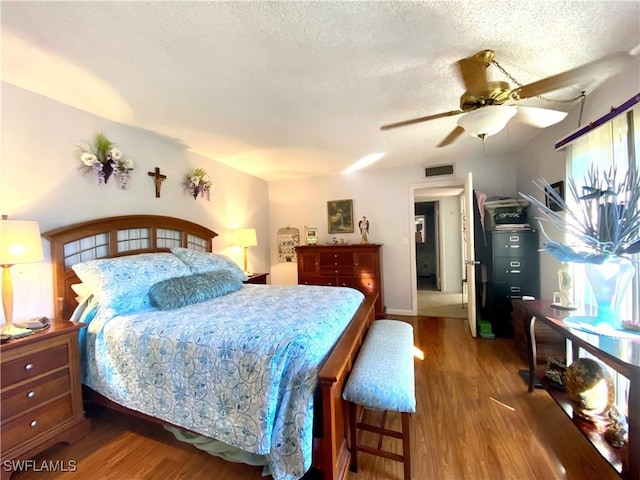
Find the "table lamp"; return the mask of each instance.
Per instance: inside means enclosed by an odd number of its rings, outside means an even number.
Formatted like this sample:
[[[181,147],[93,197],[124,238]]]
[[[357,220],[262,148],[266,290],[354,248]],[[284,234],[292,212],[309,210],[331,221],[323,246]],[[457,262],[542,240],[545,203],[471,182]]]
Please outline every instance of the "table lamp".
[[[0,331],[1,334],[17,337],[27,335],[33,331],[13,325],[13,290],[11,278],[10,267],[16,264],[43,261],[43,252],[40,231],[37,221],[16,221],[8,220],[5,214],[0,221],[0,266],[2,270],[2,299],[5,322]]]
[[[257,238],[255,229],[251,228],[244,228],[240,229],[233,230],[233,246],[239,246],[244,248],[244,272],[249,273],[247,269],[247,253],[248,247],[253,246],[257,246]]]

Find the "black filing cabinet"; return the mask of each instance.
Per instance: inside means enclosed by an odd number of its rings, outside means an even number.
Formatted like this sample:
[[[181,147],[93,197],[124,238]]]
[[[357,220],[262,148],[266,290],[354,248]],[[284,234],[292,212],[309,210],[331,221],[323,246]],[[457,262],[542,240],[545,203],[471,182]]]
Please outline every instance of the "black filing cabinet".
[[[492,231],[491,252],[491,265],[488,285],[489,291],[487,296],[490,302],[490,317],[493,333],[500,337],[513,337],[512,309],[511,300],[527,296],[540,297],[540,270],[538,237],[536,229],[528,230],[504,230]]]

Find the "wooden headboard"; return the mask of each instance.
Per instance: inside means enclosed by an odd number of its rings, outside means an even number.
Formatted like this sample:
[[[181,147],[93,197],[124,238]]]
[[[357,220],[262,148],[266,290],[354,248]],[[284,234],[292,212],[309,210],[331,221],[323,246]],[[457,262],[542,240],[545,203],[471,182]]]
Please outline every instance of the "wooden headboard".
[[[174,247],[183,247],[201,251],[212,252],[213,240],[218,234],[214,231],[192,222],[182,219],[165,216],[147,215],[127,215],[103,218],[75,224],[45,232],[43,236],[51,242],[51,259],[53,264],[55,317],[59,319],[68,319],[77,305],[71,285],[80,282],[71,267],[77,263],[95,259],[156,252],[165,252]]]

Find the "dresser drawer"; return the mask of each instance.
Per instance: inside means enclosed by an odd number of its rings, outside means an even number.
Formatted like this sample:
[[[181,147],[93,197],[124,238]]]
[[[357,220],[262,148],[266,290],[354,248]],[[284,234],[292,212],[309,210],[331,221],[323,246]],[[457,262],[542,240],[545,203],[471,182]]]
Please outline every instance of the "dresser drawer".
[[[63,366],[68,363],[69,354],[67,345],[65,344],[21,358],[3,363],[0,372],[2,389],[6,386],[21,382],[35,377]]]
[[[327,267],[331,267],[342,266],[352,267],[354,262],[354,257],[352,252],[331,251],[327,252],[322,251],[319,255],[319,262],[321,268]]]
[[[47,404],[41,406],[32,411],[21,416],[14,420],[3,425],[0,441],[0,447],[3,452],[7,451],[25,440],[29,440],[50,430],[68,420],[72,418],[73,412],[71,394]]]
[[[376,291],[376,282],[374,278],[366,277],[339,277],[338,280],[338,286],[355,288],[365,294],[372,293]]]
[[[52,398],[54,398],[69,392],[71,388],[69,371],[64,369],[42,378],[13,389],[3,391],[0,397],[0,402],[2,406],[1,413],[2,421],[9,418],[36,407]]]
[[[335,275],[354,276],[354,270],[353,266],[321,266],[318,272],[322,275]]]
[[[338,281],[337,277],[333,276],[305,276],[299,279],[299,284],[302,285],[330,286],[338,286]]]

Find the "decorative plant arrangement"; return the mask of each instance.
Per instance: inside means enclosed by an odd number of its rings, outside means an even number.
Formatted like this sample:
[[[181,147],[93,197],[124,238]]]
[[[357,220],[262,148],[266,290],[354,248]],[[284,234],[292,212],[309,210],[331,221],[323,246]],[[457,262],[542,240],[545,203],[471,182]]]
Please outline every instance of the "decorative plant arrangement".
[[[563,262],[582,263],[597,304],[597,316],[587,322],[588,326],[594,326],[600,332],[606,329],[620,330],[624,328],[638,330],[640,326],[634,320],[621,318],[620,309],[626,291],[635,272],[631,255],[640,252],[640,177],[637,165],[632,164],[625,175],[620,177],[615,167],[603,172],[592,165],[584,179],[584,184],[579,191],[573,179],[569,179],[569,191],[575,205],[569,207],[558,192],[545,180],[534,182],[545,194],[549,204],[557,203],[563,212],[560,214],[533,197],[521,194],[539,209],[543,216],[539,226],[547,239],[544,249]],[[547,221],[557,228],[568,233],[573,240],[570,244],[551,241],[543,228],[543,221]]]
[[[130,179],[130,173],[134,170],[133,161],[130,159],[124,159],[121,151],[113,146],[116,145],[101,132],[94,137],[93,143],[88,144],[87,148],[80,147],[81,154],[80,159],[85,170],[91,170],[96,176],[99,185],[107,183],[112,174],[115,174],[119,181],[121,189],[126,189]]]
[[[569,179],[569,192],[576,206],[570,207],[545,179],[533,183],[543,191],[548,198],[560,206],[563,212],[554,211],[532,196],[520,194],[537,207],[544,217],[539,220],[547,221],[559,229],[568,232],[575,240],[574,245],[564,244],[550,240],[544,231],[542,221],[540,226],[547,239],[543,248],[561,261],[580,263],[599,264],[613,256],[626,256],[640,252],[640,177],[637,165],[632,165],[627,173],[621,178],[615,168],[610,168],[606,173],[592,166],[584,179],[584,184],[579,191],[573,178]]]
[[[204,169],[200,168],[196,168],[188,172],[182,185],[189,190],[195,200],[200,195],[210,201],[210,191],[213,185],[213,183],[210,177]]]

